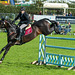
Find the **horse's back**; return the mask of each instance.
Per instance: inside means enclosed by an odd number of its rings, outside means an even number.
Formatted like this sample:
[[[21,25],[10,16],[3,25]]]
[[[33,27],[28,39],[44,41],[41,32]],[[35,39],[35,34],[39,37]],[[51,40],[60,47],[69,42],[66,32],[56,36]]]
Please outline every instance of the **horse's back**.
[[[33,26],[35,26],[40,27],[45,26],[45,21],[49,19],[45,18],[34,22],[32,25]]]

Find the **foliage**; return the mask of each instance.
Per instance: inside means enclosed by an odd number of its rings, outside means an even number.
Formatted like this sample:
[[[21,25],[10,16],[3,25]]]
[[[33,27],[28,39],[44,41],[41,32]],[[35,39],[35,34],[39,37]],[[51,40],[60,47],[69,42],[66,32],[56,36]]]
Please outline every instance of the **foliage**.
[[[7,5],[9,6],[0,4],[0,13],[18,13],[20,10],[21,6],[17,6]],[[38,14],[41,9],[39,7],[43,5],[39,2],[33,5],[27,6],[23,6],[26,8],[26,12],[33,14]],[[38,3],[39,3],[39,4],[38,5]]]
[[[40,8],[44,6],[43,5],[41,1],[36,1],[36,4],[33,5],[33,4],[27,7],[26,8],[27,12],[33,14],[39,14],[39,11],[43,9]]]
[[[19,12],[20,7],[17,7],[9,5],[7,6],[8,5],[4,5],[0,4],[0,13],[15,13]]]
[[[26,12],[33,14],[39,14],[40,9],[42,12],[43,8],[42,10],[43,5],[41,1],[37,1],[36,4],[32,4],[29,6],[23,6],[26,8]],[[18,13],[20,10],[21,6],[18,6],[14,5],[16,6],[8,5],[9,6],[0,4],[0,13]],[[68,4],[69,6],[69,8],[75,8],[75,4]],[[73,15],[74,17],[75,15],[75,14],[74,10],[69,9],[69,13],[71,11]]]
[[[74,9],[69,9],[68,13],[69,12],[71,11],[73,13],[71,14],[75,16],[75,9],[73,10]],[[75,8],[75,3],[73,4],[68,4],[69,6],[69,8]]]

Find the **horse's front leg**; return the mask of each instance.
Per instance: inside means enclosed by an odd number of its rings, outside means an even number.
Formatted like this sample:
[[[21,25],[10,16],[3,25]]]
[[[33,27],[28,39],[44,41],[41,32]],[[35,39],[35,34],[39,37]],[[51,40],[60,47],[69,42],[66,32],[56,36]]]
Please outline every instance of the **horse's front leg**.
[[[0,54],[6,49],[9,44],[8,43],[5,47],[4,46],[0,52]]]
[[[4,47],[5,49],[5,51],[0,61],[0,65],[1,64],[5,56],[8,52],[10,48],[13,44],[14,43],[10,42]]]
[[[0,54],[4,51],[6,46],[3,48],[2,49],[0,52]]]

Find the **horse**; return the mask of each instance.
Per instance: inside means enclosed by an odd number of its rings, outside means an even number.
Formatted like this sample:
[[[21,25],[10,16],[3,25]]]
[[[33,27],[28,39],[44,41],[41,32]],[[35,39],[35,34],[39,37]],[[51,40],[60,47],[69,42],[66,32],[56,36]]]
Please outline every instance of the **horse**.
[[[7,31],[7,40],[8,42],[6,46],[1,49],[0,54],[4,51],[5,51],[1,59],[0,60],[0,64],[1,64],[5,57],[8,52],[12,46],[17,45],[21,45],[30,41],[40,34],[42,34],[46,35],[50,34],[54,31],[57,33],[59,33],[58,26],[56,21],[50,20],[46,18],[39,20],[35,22],[32,24],[31,23],[32,33],[28,34],[30,35],[22,36],[22,43],[19,43],[21,42],[17,39],[16,38],[19,34],[19,32],[17,32],[17,28],[18,29],[20,28],[18,27],[10,22],[11,21],[3,20],[5,21],[0,20],[0,28],[5,28]]]

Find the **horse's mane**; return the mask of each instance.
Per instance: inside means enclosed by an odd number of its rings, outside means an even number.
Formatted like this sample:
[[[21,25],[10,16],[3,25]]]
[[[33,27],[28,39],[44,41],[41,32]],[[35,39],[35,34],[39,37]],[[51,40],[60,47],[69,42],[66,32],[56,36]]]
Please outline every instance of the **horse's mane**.
[[[12,24],[12,21],[10,20],[6,20],[7,23],[13,28],[17,28],[17,25],[16,24]]]
[[[49,20],[48,18],[44,18],[44,19],[49,21],[53,24],[58,23],[54,20]]]

